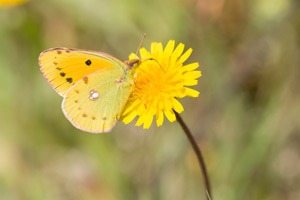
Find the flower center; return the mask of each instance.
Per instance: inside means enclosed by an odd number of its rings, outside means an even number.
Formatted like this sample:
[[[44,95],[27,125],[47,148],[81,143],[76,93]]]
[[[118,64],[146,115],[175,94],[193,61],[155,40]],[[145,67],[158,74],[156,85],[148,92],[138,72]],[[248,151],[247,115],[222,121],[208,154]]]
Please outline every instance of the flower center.
[[[158,100],[163,99],[165,98],[161,98],[169,95],[172,94],[172,90],[174,89],[174,80],[170,77],[172,76],[168,76],[168,72],[164,72],[161,66],[157,65],[157,63],[155,62],[151,62],[151,64],[147,64],[147,66],[142,66],[142,64],[138,70],[137,68],[137,75],[135,78],[135,88],[133,93],[134,97],[140,99],[143,103],[148,103],[154,100],[154,99]]]

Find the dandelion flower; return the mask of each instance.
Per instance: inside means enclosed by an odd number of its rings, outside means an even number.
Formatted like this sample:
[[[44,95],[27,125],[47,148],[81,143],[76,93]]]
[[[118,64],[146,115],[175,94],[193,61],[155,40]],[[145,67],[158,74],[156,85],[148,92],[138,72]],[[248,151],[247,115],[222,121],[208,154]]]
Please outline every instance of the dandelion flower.
[[[195,71],[200,65],[196,62],[184,65],[183,63],[188,59],[192,52],[191,48],[184,52],[184,44],[180,43],[175,49],[175,40],[170,40],[164,49],[162,43],[155,42],[151,44],[151,50],[150,52],[143,48],[140,49],[140,63],[133,71],[134,81],[133,90],[125,107],[122,114],[122,121],[127,124],[134,120],[137,116],[136,126],[142,126],[146,129],[150,127],[155,116],[157,126],[162,126],[164,119],[164,115],[171,122],[175,121],[176,117],[174,112],[181,113],[184,109],[182,105],[178,100],[179,99],[187,96],[192,97],[198,97],[199,92],[193,89],[189,88],[189,86],[193,86],[198,84],[197,78],[201,77],[201,71]],[[130,60],[136,59],[138,56],[134,54],[130,54],[129,59]]]

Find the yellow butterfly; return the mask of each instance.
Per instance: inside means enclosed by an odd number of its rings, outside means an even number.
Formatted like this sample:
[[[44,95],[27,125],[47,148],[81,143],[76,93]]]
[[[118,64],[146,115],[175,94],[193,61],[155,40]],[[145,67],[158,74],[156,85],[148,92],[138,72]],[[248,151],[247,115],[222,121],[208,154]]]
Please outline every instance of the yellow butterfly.
[[[40,69],[44,76],[59,95],[63,96],[62,109],[68,120],[77,128],[87,132],[96,133],[109,132],[114,126],[119,118],[132,90],[133,76],[131,73],[132,67],[141,62],[137,59],[123,62],[113,56],[100,52],[76,49],[60,48],[52,48],[42,52],[39,57],[39,63]]]

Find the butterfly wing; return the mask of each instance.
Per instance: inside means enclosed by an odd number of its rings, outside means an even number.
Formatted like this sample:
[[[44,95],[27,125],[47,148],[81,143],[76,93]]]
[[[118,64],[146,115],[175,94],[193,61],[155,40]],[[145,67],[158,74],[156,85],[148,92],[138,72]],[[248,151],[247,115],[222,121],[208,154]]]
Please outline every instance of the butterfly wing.
[[[55,90],[63,97],[68,90],[68,89],[74,85],[77,81],[81,79],[85,76],[103,68],[111,68],[115,67],[115,62],[111,61],[122,62],[107,54],[101,52],[80,50],[79,49],[57,48],[53,48],[44,51],[40,54],[39,59],[39,63],[40,69],[45,77]]]
[[[64,113],[71,123],[76,127],[84,131],[95,133],[109,132],[113,127],[118,119],[123,108],[129,97],[131,91],[132,81],[131,75],[125,71],[117,67],[113,68],[109,68],[101,69],[78,80],[66,93],[62,105]],[[126,66],[123,62],[121,68],[125,68]]]

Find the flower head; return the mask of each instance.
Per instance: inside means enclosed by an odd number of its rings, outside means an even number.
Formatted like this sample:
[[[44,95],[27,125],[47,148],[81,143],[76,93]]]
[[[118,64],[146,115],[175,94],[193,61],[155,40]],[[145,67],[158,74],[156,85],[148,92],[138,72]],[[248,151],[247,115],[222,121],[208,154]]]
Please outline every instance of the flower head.
[[[155,42],[151,44],[151,50],[150,52],[143,48],[140,49],[140,58],[141,62],[133,71],[134,81],[133,90],[125,107],[122,114],[122,119],[125,124],[129,123],[137,117],[136,127],[143,125],[144,128],[149,128],[153,121],[154,115],[156,118],[156,122],[157,126],[162,126],[164,119],[164,115],[171,122],[176,121],[175,111],[180,114],[184,109],[181,103],[177,99],[188,96],[193,97],[198,97],[199,92],[187,86],[193,86],[198,84],[197,78],[201,77],[201,71],[196,71],[194,70],[200,66],[197,62],[185,65],[182,64],[188,59],[192,52],[191,48],[184,52],[184,44],[180,43],[175,49],[175,41],[170,39],[165,48],[163,48],[162,43]],[[131,54],[129,60],[137,59],[137,55]]]

